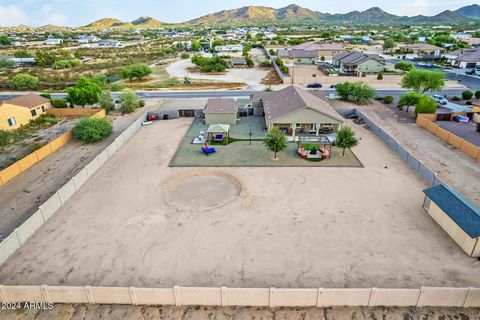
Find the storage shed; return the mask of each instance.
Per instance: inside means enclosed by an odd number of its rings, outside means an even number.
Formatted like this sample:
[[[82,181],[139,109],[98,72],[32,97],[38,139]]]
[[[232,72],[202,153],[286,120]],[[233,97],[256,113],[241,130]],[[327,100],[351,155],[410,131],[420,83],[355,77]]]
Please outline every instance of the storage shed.
[[[224,99],[216,98],[214,99],[209,99],[207,103],[203,112],[205,116],[205,122],[207,125],[218,124],[224,124],[235,125],[237,120],[238,111],[238,107],[234,99]]]
[[[439,185],[423,190],[426,195],[425,204],[428,213],[451,238],[471,257],[480,257],[480,209],[459,194],[453,190],[443,185]]]

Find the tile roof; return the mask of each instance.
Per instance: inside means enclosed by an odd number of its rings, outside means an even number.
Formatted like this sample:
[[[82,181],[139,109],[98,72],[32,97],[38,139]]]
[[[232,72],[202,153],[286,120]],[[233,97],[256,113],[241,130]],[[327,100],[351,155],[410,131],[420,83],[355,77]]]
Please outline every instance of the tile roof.
[[[438,185],[424,190],[424,193],[456,223],[461,228],[472,238],[480,237],[480,208],[477,207],[455,191],[443,185]]]
[[[375,54],[366,54],[358,52],[343,52],[333,56],[333,60],[339,61],[345,64],[350,65],[357,65],[369,60],[375,60],[381,63],[383,63],[383,62],[379,55]]]
[[[262,100],[265,114],[266,121],[270,122],[274,121],[294,112],[307,108],[309,108],[319,112],[343,124],[343,121],[330,104],[321,98],[316,96],[305,90],[296,86],[292,85],[279,91],[258,93],[253,95],[253,100]]]
[[[203,111],[204,114],[213,114],[230,113],[234,113],[238,112],[238,107],[235,100],[231,98],[229,99],[216,98],[212,98],[207,101],[207,103],[205,108]]]
[[[279,50],[278,52],[278,56],[280,57],[299,58],[316,58],[316,54],[314,50],[310,50],[291,49],[293,50]]]
[[[463,62],[473,63],[476,62],[480,62],[480,48],[474,48],[472,49],[460,49],[453,51],[448,54],[450,56],[457,56],[456,60],[459,60]]]
[[[6,104],[10,104],[18,106],[25,107],[31,109],[39,106],[49,102],[50,100],[48,99],[35,94],[26,94],[28,95],[24,95],[16,97],[6,101],[3,102]]]
[[[337,44],[333,43],[326,43],[322,44],[312,43],[303,43],[292,48],[295,50],[302,50],[325,51],[329,50],[334,51],[338,51],[345,50],[344,48]]]

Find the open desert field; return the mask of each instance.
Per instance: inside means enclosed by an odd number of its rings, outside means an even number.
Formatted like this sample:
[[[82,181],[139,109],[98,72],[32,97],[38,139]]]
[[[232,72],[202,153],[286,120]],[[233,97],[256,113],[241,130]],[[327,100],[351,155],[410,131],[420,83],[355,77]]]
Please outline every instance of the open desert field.
[[[425,214],[422,208],[424,183],[385,145],[370,132],[354,125],[361,144],[353,150],[364,166],[358,168],[292,167],[234,168],[170,168],[168,164],[191,123],[191,119],[181,118],[176,120],[160,121],[141,129],[112,156],[78,192],[0,267],[0,282],[6,285],[81,285],[155,287],[186,286],[273,287],[361,287],[480,286],[479,261],[468,257],[441,228]]]

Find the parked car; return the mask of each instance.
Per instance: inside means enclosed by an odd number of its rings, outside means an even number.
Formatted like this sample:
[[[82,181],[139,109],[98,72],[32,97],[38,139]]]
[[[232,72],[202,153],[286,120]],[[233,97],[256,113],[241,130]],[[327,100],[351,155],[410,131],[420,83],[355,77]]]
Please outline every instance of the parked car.
[[[476,69],[473,69],[465,71],[465,74],[470,75],[475,75],[476,73]]]
[[[416,66],[426,68],[433,68],[434,66],[433,64],[424,62],[420,62],[416,64]]]
[[[319,83],[310,83],[312,84],[308,84],[307,87],[308,88],[322,88],[322,85]]]
[[[440,95],[433,95],[432,97],[437,103],[441,105],[444,105],[448,104],[448,100],[444,97]]]

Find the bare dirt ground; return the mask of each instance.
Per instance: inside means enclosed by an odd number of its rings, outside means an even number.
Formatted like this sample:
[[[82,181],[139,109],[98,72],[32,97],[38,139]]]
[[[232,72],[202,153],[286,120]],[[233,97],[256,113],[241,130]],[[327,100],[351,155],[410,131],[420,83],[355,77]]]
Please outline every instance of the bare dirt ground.
[[[124,116],[112,114],[109,118],[113,121],[114,130],[114,134],[104,141],[94,144],[87,144],[74,140],[70,142],[58,151],[44,159],[33,167],[19,175],[5,185],[0,187],[0,241],[11,233],[16,228],[29,218],[38,208],[38,206],[42,204],[62,186],[67,182],[97,155],[137,118],[145,110],[138,110],[137,113]]]
[[[192,286],[265,287],[361,287],[480,286],[478,271],[480,262],[467,256],[421,209],[425,184],[385,145],[368,130],[354,126],[361,141],[355,151],[365,168],[169,168],[168,164],[178,145],[191,123],[191,119],[183,118],[156,123],[140,129],[87,183],[18,250],[0,268],[0,284],[90,285],[151,287]],[[240,192],[220,192],[215,177],[229,174],[240,184]],[[206,178],[191,181],[187,192],[179,183],[186,176]],[[208,203],[196,201],[211,190],[216,196],[209,195]],[[173,189],[179,191],[171,202]],[[220,190],[227,181],[221,181]]]
[[[343,308],[271,308],[241,307],[237,308],[231,307],[202,307],[142,306],[106,305],[66,305],[55,305],[53,310],[34,310],[0,311],[1,318],[5,320],[25,320],[29,319],[44,320],[107,320],[111,319],[136,320],[260,320],[375,320],[379,319],[390,320],[480,320],[480,310],[475,308],[468,309],[462,308],[391,308],[375,307],[363,308],[357,307]]]
[[[398,111],[383,105],[382,103],[375,102],[369,105],[359,107],[363,111],[374,121],[385,130],[394,136],[397,140],[417,157],[438,174],[441,179],[462,193],[470,200],[478,206],[480,206],[480,165],[469,157],[410,121],[405,115],[405,111]],[[337,107],[358,107],[341,101],[336,101],[332,103]]]

